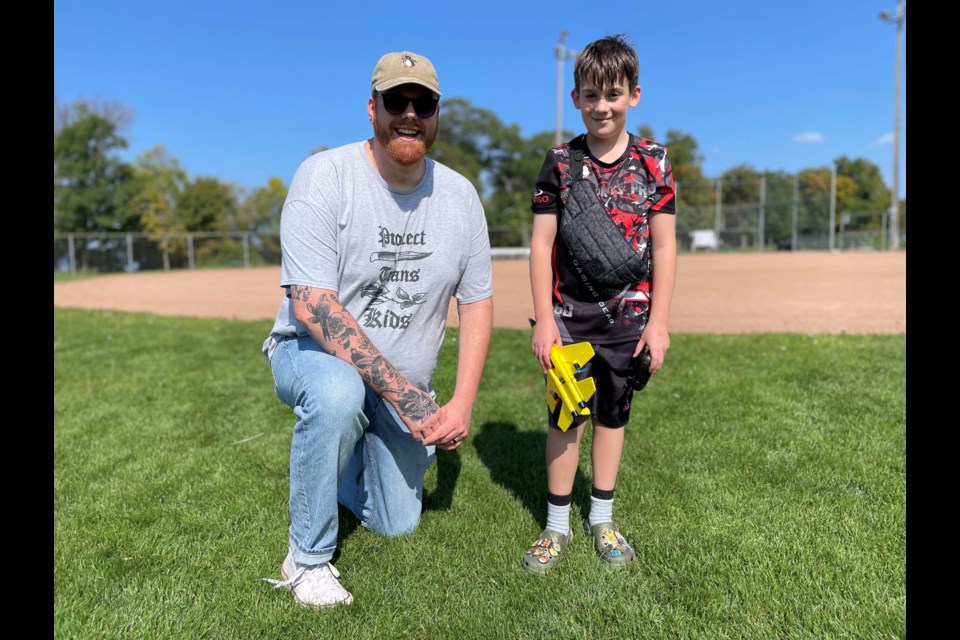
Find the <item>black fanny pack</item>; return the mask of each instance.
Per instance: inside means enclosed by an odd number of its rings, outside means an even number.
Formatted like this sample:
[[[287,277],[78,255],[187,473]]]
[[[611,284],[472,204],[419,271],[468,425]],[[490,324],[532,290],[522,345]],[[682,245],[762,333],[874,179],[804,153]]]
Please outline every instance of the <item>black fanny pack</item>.
[[[571,145],[570,153],[571,157],[570,167],[572,183],[567,199],[561,208],[560,233],[572,256],[584,270],[591,283],[604,288],[620,288],[643,280],[648,274],[648,257],[634,249],[621,230],[606,211],[590,182],[583,179],[583,154],[582,137],[578,137]]]

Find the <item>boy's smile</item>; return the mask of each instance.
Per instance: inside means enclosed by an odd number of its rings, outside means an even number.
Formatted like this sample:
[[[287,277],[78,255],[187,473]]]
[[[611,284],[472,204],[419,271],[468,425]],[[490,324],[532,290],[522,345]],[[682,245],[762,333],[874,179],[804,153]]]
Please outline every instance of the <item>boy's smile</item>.
[[[581,111],[581,115],[590,137],[598,141],[614,142],[626,129],[626,114],[628,109],[637,105],[639,101],[641,90],[638,85],[632,92],[626,80],[621,81],[602,90],[592,82],[582,82],[579,91],[575,88],[571,94],[575,107]]]

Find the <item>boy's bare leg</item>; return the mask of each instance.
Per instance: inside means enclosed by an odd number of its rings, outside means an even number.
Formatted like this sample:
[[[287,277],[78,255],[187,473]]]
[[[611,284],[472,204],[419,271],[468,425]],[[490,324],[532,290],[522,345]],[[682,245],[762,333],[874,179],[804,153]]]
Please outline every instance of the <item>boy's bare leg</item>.
[[[579,460],[579,446],[584,426],[574,429],[572,428],[565,432],[558,429],[549,428],[546,445],[546,454],[548,489],[549,493],[560,496],[571,494]]]
[[[594,473],[590,513],[585,523],[585,529],[593,536],[595,548],[602,559],[610,565],[621,567],[635,559],[635,552],[623,537],[613,522],[614,491],[624,443],[624,429],[607,427],[595,422],[592,452],[593,473]]]
[[[593,486],[598,489],[610,491],[615,489],[625,438],[625,428],[611,428],[595,422],[594,427],[592,449],[591,453],[593,470]]]

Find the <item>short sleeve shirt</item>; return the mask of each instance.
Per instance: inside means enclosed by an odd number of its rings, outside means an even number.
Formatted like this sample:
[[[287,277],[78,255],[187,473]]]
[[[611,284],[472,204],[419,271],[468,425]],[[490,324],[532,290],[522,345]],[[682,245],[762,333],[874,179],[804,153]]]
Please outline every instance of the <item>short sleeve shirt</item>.
[[[631,134],[629,143],[622,156],[612,163],[601,162],[589,152],[584,135],[579,140],[584,149],[584,178],[593,185],[606,210],[634,249],[648,256],[651,263],[647,278],[618,290],[599,289],[590,283],[574,260],[558,232],[552,257],[554,316],[565,342],[617,343],[639,338],[646,324],[651,296],[651,279],[654,267],[650,251],[645,250],[650,241],[649,219],[654,213],[675,214],[675,189],[666,147],[654,141]],[[534,215],[561,215],[572,182],[569,169],[571,141],[559,145],[548,152],[537,181],[531,207]]]
[[[364,153],[363,141],[313,155],[300,165],[291,184],[281,217],[281,286],[301,285],[336,291],[342,304],[386,358],[414,385],[428,391],[444,335],[446,316],[452,298],[465,305],[491,297],[492,277],[489,238],[482,204],[472,183],[449,168],[427,157],[424,178],[409,192],[392,188],[373,168]],[[273,341],[283,337],[310,335],[308,330],[294,316],[290,297],[283,297],[271,335],[263,345],[269,358]]]

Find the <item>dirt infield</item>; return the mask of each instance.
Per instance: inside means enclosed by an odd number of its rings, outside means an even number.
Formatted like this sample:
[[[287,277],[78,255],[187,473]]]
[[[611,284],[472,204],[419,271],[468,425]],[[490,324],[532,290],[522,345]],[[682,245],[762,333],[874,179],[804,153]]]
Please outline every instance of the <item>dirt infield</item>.
[[[684,254],[679,256],[677,285],[669,320],[671,332],[726,333],[788,332],[838,334],[906,333],[906,252]],[[261,320],[274,319],[282,294],[279,285],[280,267],[248,269],[208,270],[120,274],[54,284],[54,306],[111,309],[173,315]],[[532,312],[527,260],[517,259],[494,260],[494,325],[501,327],[526,328]],[[447,322],[456,326],[456,314],[453,305]]]

